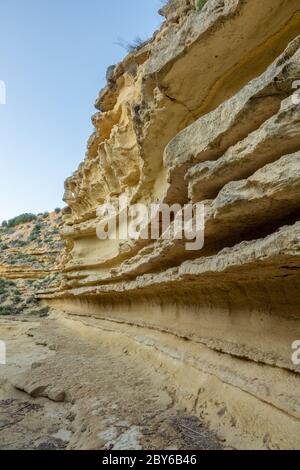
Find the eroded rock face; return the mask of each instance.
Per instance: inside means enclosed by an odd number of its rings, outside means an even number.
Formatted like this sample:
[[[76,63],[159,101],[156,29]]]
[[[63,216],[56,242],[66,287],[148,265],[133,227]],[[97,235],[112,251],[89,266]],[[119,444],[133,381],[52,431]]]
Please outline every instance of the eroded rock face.
[[[95,130],[89,141],[86,156],[79,168],[65,183],[64,237],[66,249],[63,282],[58,290],[40,294],[47,302],[70,313],[91,316],[118,326],[118,332],[148,345],[149,352],[170,375],[170,383],[176,384],[176,396],[234,446],[245,446],[251,441],[264,448],[294,448],[300,445],[299,365],[292,361],[292,343],[300,338],[299,292],[300,282],[300,174],[299,99],[294,86],[300,78],[300,5],[298,0],[209,0],[200,12],[196,11],[193,1],[173,1],[160,11],[167,18],[153,39],[125,58],[123,62],[109,70],[108,83],[96,101],[97,112],[93,118]],[[131,203],[203,203],[205,207],[205,244],[202,250],[186,251],[185,240],[145,240],[141,238],[131,241],[99,240],[96,233],[98,222],[97,207],[104,202],[114,204],[120,195],[126,195]],[[180,371],[175,379],[174,360]]]

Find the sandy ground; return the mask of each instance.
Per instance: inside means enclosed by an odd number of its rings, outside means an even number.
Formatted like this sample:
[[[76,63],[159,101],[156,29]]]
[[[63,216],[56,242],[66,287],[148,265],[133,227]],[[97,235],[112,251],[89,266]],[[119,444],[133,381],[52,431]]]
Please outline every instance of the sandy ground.
[[[193,416],[189,416],[175,403],[169,391],[166,376],[138,359],[133,360],[128,350],[122,346],[109,347],[94,333],[90,335],[80,334],[68,327],[67,322],[59,321],[59,315],[55,314],[48,318],[35,320],[23,316],[0,320],[0,339],[6,342],[7,352],[7,365],[0,365],[0,449],[130,449],[220,449],[222,444]]]

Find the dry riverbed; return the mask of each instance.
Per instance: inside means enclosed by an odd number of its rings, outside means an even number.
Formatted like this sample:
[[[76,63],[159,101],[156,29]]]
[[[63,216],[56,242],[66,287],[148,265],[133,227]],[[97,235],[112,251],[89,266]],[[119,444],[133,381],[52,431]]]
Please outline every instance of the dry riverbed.
[[[121,344],[116,348],[116,340],[110,341],[92,327],[78,328],[77,323],[66,318],[55,311],[50,317],[38,319],[23,315],[11,318],[2,317],[0,321],[0,339],[6,342],[7,352],[7,364],[0,366],[0,449],[7,449],[148,449],[220,449],[222,444],[201,423],[196,417],[190,416],[175,403],[163,373],[135,357]]]

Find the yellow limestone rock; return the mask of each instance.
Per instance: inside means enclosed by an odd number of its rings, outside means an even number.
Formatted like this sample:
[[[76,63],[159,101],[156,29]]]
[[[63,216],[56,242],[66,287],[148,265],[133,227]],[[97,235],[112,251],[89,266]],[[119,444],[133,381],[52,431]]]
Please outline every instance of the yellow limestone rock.
[[[107,72],[108,82],[96,101],[97,113],[93,116],[94,132],[89,140],[85,158],[77,170],[65,183],[64,237],[63,281],[58,288],[41,292],[40,298],[72,315],[91,321],[109,338],[118,337],[128,349],[137,347],[145,361],[158,365],[167,374],[175,399],[200,417],[231,446],[242,448],[300,448],[299,364],[292,360],[294,341],[300,340],[300,168],[299,101],[295,86],[300,79],[300,5],[298,0],[209,0],[200,12],[195,9],[194,1],[172,0],[160,12],[167,18],[155,36]],[[98,206],[105,202],[115,205],[120,195],[126,195],[131,204],[160,202],[173,203],[203,203],[205,208],[205,242],[203,250],[186,251],[185,240],[105,240],[97,239],[96,228],[101,219],[97,213]]]

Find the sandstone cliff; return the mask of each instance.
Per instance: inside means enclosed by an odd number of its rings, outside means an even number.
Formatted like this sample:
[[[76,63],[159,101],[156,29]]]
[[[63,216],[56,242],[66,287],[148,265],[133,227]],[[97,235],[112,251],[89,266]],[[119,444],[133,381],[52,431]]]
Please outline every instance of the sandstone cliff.
[[[177,400],[200,417],[232,447],[300,448],[299,366],[292,362],[292,343],[300,338],[299,294],[300,218],[299,208],[300,188],[300,108],[294,85],[300,78],[300,5],[298,0],[209,0],[199,12],[191,0],[172,0],[161,11],[166,20],[152,40],[139,47],[109,72],[107,86],[101,91],[96,103],[97,112],[92,118],[95,129],[88,142],[86,156],[79,168],[65,183],[64,237],[66,250],[61,286],[39,294],[44,301],[73,315],[79,315],[83,324],[90,317],[97,319],[97,326],[109,335],[117,335],[132,348],[139,346],[139,353],[145,360],[166,373]],[[185,240],[112,240],[100,241],[97,236],[97,207],[104,202],[115,204],[119,195],[126,195],[131,203],[203,203],[205,208],[205,246],[199,251],[186,251]]]

